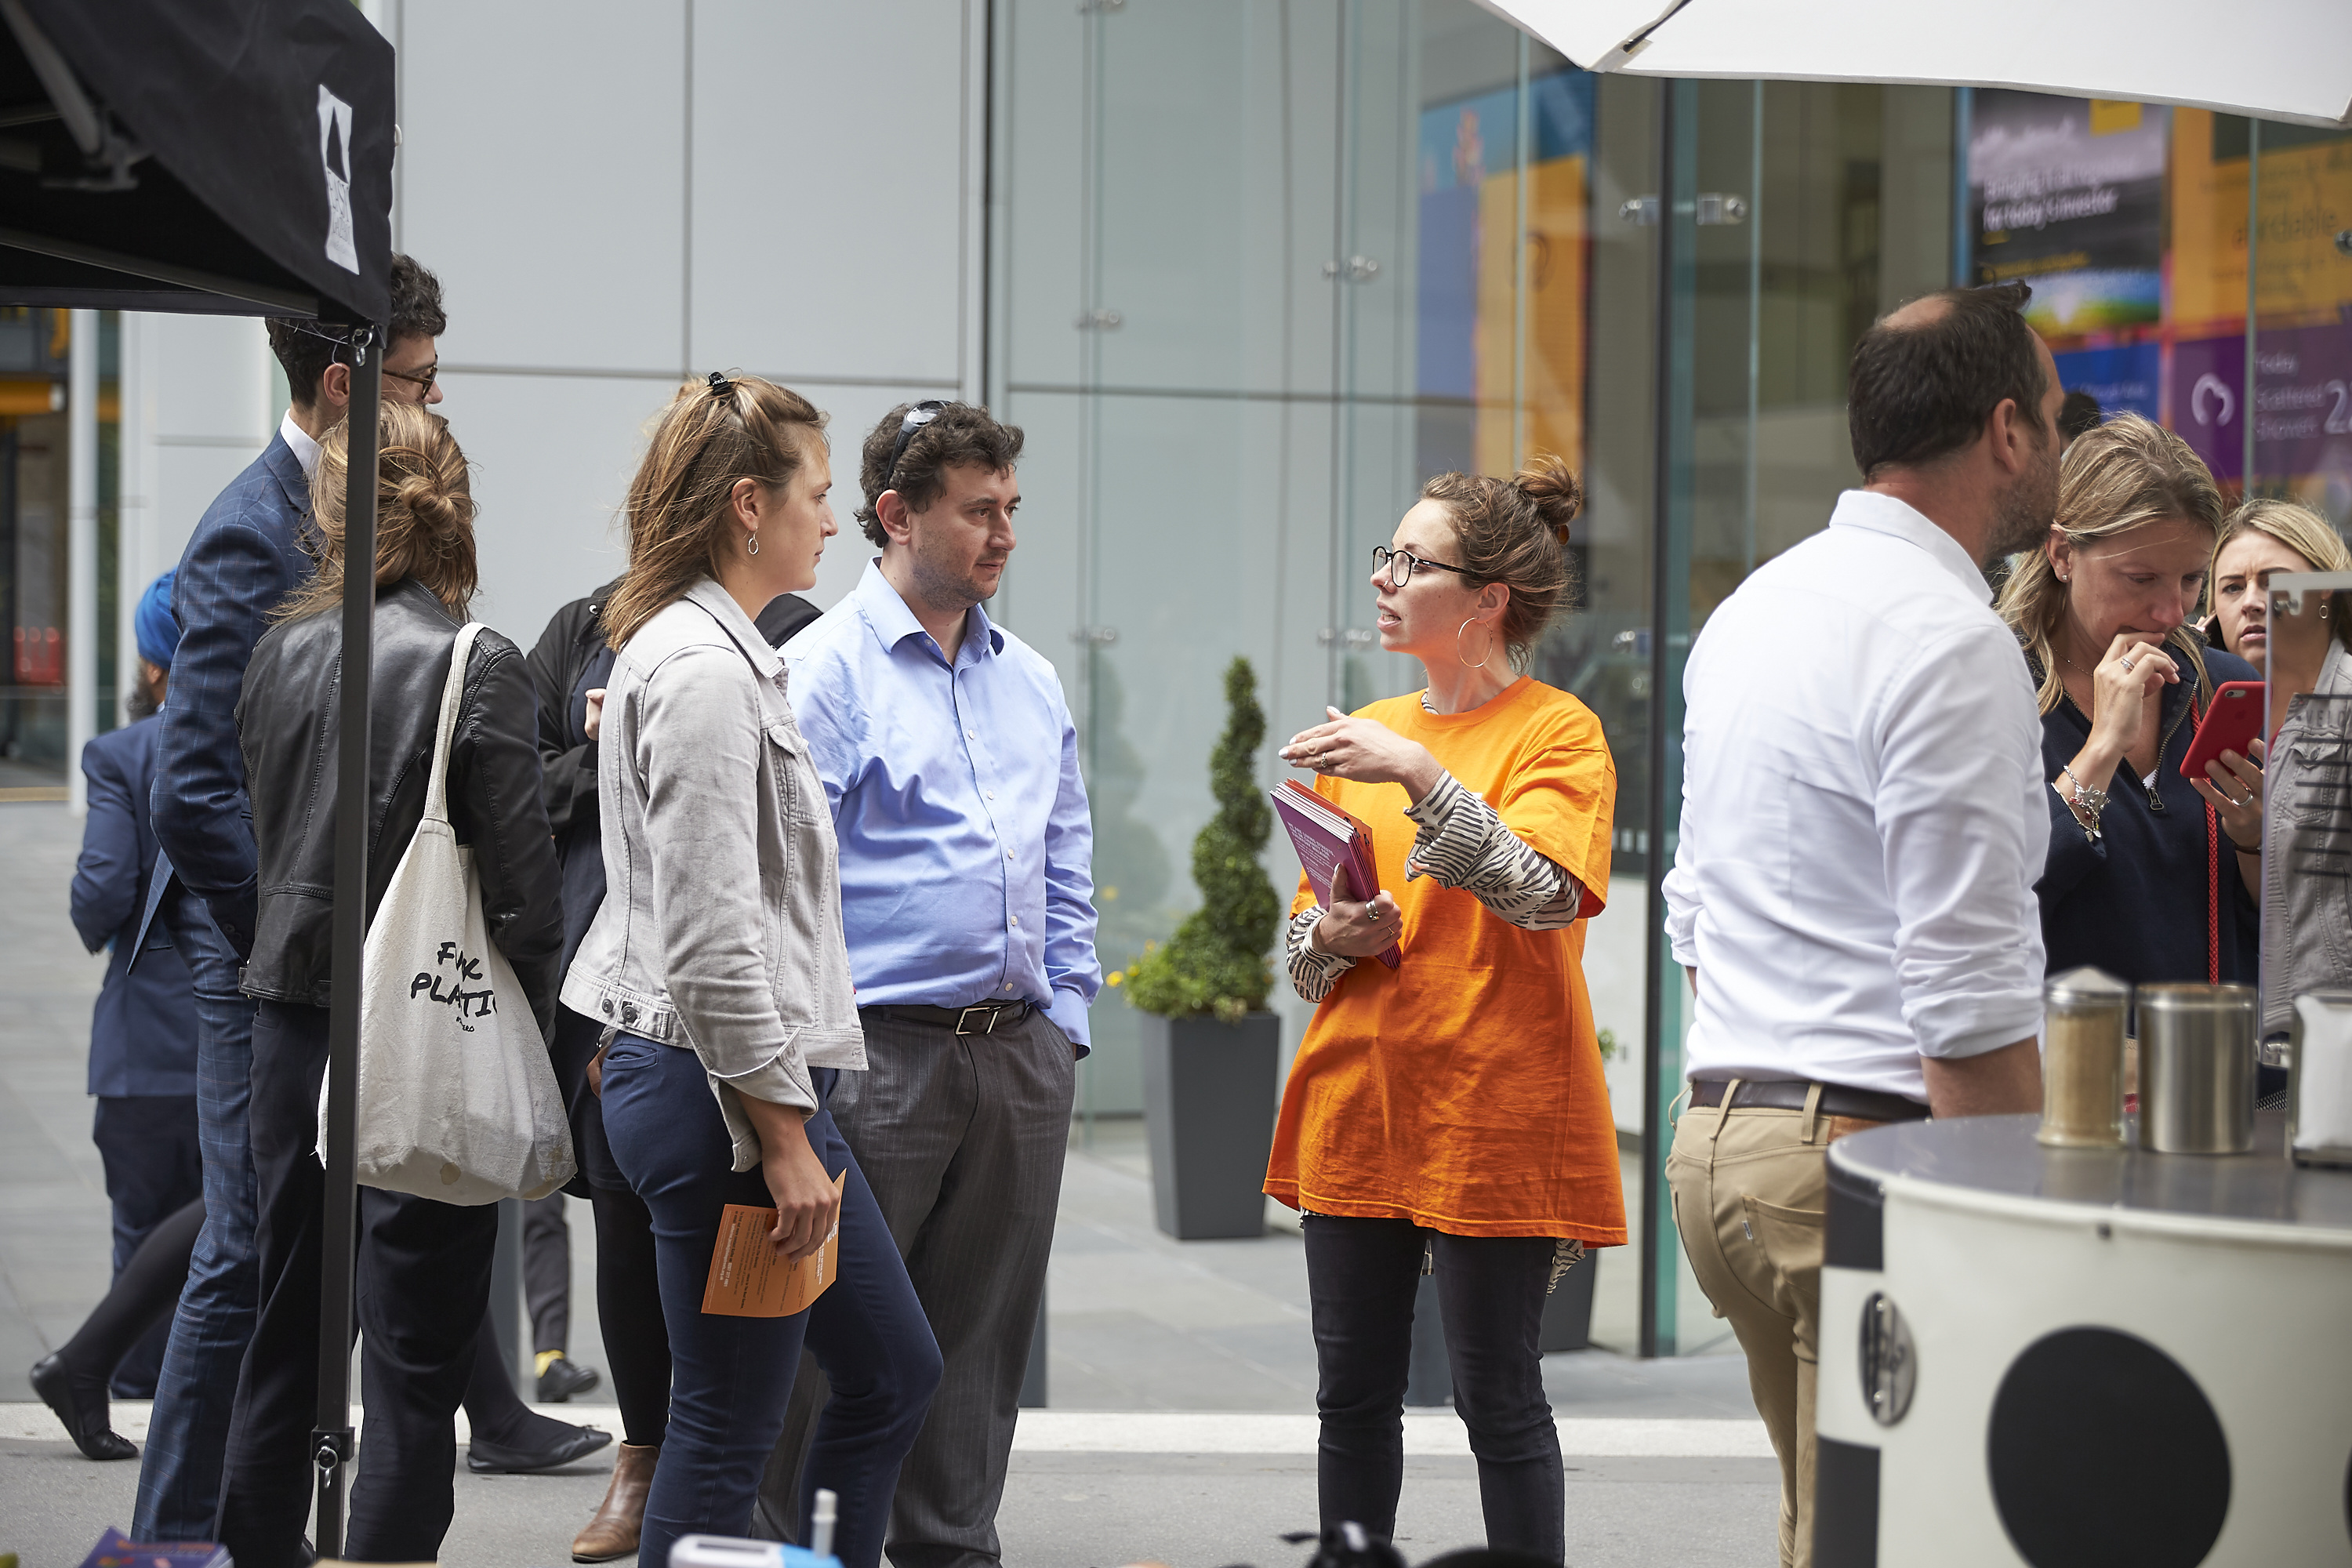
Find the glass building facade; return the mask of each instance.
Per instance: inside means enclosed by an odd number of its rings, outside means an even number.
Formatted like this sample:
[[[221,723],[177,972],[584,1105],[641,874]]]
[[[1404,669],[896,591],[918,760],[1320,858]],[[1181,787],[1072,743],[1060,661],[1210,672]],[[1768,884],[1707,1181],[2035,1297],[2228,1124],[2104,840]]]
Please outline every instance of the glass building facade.
[[[1218,672],[1238,652],[1255,665],[1270,722],[1261,782],[1285,775],[1273,749],[1297,729],[1419,682],[1371,634],[1368,556],[1436,471],[1509,472],[1529,451],[1559,452],[1582,473],[1590,499],[1572,542],[1582,593],[1540,648],[1533,673],[1584,700],[1605,723],[1619,781],[1610,908],[1593,923],[1586,961],[1644,1251],[1639,1289],[1605,1288],[1595,1336],[1620,1348],[1688,1353],[1725,1340],[1680,1265],[1654,1165],[1680,1069],[1684,986],[1660,947],[1655,892],[1678,809],[1681,665],[1692,634],[1754,567],[1820,527],[1854,474],[1843,403],[1851,347],[1876,315],[1950,282],[2025,279],[2067,384],[2184,431],[2229,490],[2299,494],[2352,526],[2352,261],[2335,237],[2352,224],[2352,138],[2189,110],[1962,89],[1592,77],[1469,0],[1227,0],[1201,4],[998,0],[990,59],[988,397],[1029,433],[1022,544],[1001,608],[1059,663],[1080,726],[1094,800],[1105,967],[1116,970],[1192,907],[1189,843],[1211,811],[1206,757],[1223,720]],[[1111,990],[1098,1005],[1082,1106],[1115,1113],[1139,1104],[1134,1016]],[[1297,865],[1278,840],[1266,859],[1286,898]],[[1306,1014],[1276,988],[1292,1045]]]

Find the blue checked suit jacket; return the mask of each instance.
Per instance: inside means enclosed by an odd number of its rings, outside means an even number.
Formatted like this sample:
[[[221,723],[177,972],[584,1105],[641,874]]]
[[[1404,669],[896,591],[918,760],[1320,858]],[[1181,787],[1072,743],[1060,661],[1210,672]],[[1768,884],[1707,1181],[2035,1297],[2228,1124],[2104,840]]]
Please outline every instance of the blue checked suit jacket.
[[[172,598],[183,635],[173,661],[152,800],[153,830],[179,880],[205,900],[218,927],[241,956],[250,955],[256,915],[256,852],[236,718],[246,668],[276,604],[316,572],[304,541],[309,530],[309,482],[299,462],[280,436],[274,435],[263,453],[220,494],[200,521],[179,563]]]

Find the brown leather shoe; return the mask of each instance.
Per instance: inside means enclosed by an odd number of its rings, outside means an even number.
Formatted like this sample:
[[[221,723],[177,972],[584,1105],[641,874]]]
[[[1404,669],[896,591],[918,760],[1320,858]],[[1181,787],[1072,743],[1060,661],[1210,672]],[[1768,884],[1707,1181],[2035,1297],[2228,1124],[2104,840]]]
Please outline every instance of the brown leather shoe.
[[[608,1491],[594,1516],[575,1539],[571,1551],[576,1563],[602,1563],[627,1555],[637,1551],[649,1489],[660,1452],[660,1446],[635,1446],[624,1443],[619,1446]]]

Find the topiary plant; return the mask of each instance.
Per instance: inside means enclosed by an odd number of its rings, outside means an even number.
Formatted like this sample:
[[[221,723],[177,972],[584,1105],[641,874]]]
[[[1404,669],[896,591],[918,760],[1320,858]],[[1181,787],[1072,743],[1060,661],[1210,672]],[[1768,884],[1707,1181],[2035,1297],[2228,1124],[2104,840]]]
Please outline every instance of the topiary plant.
[[[1144,1011],[1168,1016],[1213,1015],[1229,1024],[1263,1006],[1274,982],[1268,958],[1278,919],[1277,897],[1257,858],[1270,834],[1272,809],[1254,779],[1254,756],[1265,735],[1265,717],[1255,697],[1255,672],[1246,658],[1236,657],[1223,675],[1229,713],[1227,725],[1211,756],[1210,775],[1219,810],[1193,841],[1192,870],[1202,900],[1166,944],[1153,944],[1127,969],[1123,986],[1130,1004]]]

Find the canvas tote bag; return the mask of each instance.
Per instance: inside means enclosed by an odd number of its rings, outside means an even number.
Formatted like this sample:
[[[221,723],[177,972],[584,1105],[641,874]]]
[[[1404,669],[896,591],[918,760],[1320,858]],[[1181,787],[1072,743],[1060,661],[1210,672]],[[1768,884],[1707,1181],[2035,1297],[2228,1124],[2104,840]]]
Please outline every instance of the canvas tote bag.
[[[359,1184],[461,1205],[544,1196],[572,1176],[575,1165],[567,1119],[544,1040],[511,967],[488,938],[472,850],[459,846],[446,813],[446,770],[470,650],[481,626],[469,622],[457,631],[443,692],[424,815],[366,933],[358,1066],[355,1165]],[[325,1160],[328,1100],[322,1085],[318,1152]]]

